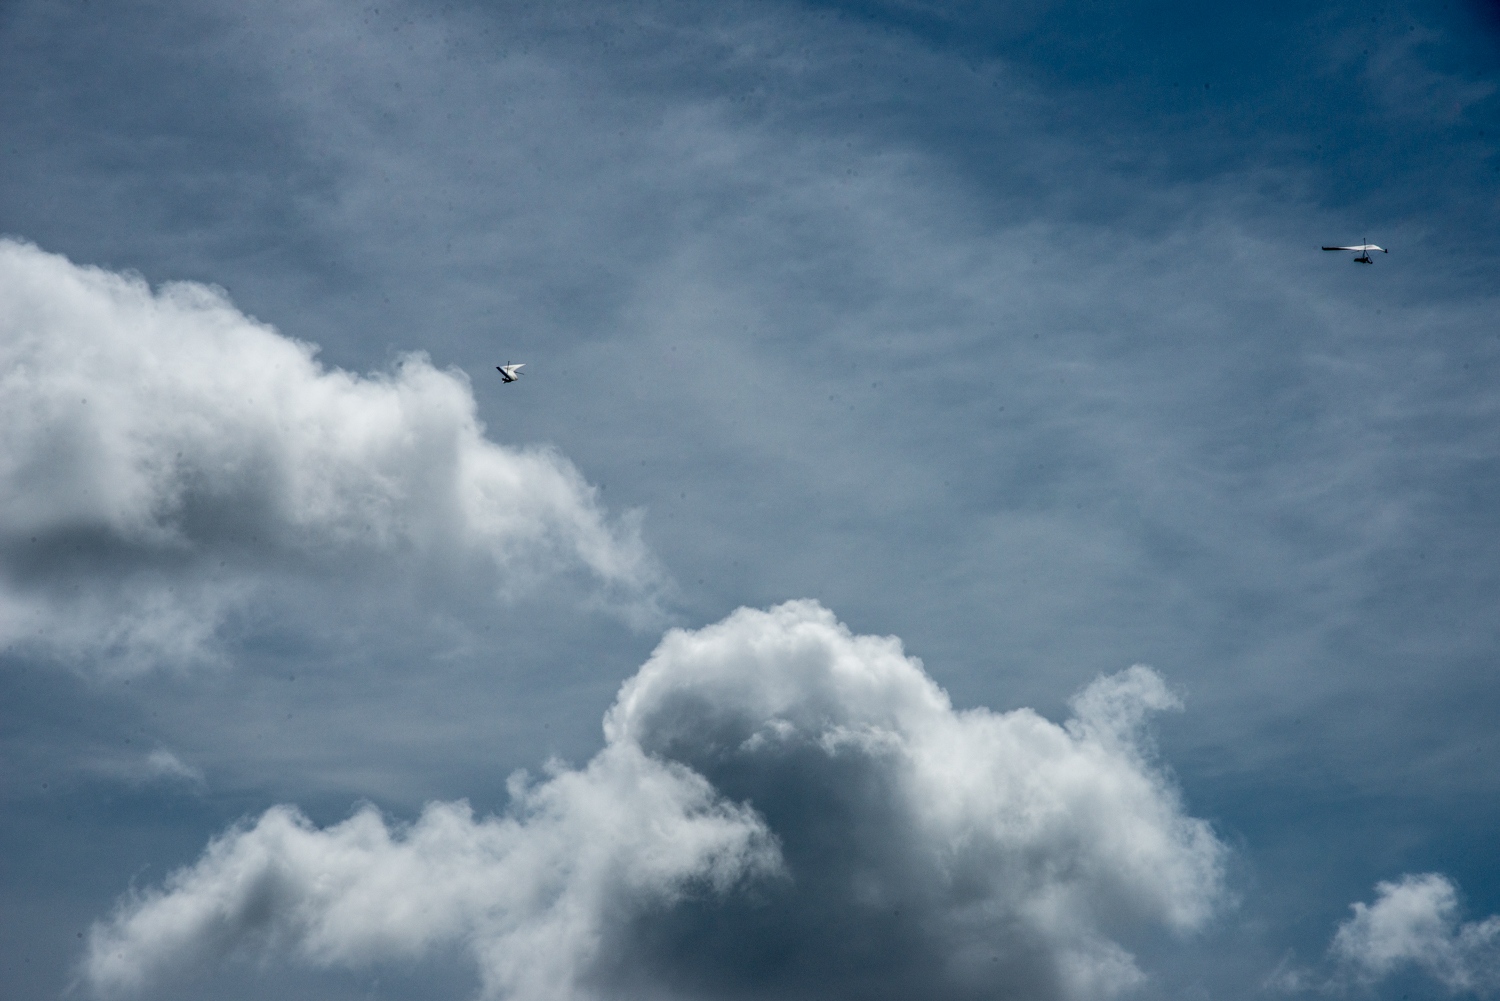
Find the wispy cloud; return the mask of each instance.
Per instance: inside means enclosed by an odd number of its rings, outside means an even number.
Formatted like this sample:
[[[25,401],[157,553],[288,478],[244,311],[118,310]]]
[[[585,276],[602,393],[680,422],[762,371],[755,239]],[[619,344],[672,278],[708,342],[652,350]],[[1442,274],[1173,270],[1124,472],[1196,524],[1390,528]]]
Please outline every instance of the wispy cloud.
[[[144,755],[85,756],[78,764],[79,771],[84,774],[112,780],[136,787],[164,785],[184,786],[201,792],[206,786],[206,779],[202,769],[184,762],[176,753],[165,748],[158,748]]]

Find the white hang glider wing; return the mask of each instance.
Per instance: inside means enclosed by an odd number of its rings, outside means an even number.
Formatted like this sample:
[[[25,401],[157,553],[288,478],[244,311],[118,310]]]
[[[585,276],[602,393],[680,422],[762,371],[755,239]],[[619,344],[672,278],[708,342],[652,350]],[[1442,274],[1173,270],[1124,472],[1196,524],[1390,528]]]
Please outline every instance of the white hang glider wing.
[[[1352,259],[1358,263],[1371,264],[1370,251],[1380,251],[1384,253],[1389,253],[1385,249],[1373,244],[1365,244],[1356,246],[1338,247],[1322,247],[1326,251],[1352,251],[1358,254]]]
[[[497,370],[501,373],[503,382],[508,383],[516,381],[521,373],[518,371],[523,367],[525,363],[508,363],[503,366],[496,366]]]

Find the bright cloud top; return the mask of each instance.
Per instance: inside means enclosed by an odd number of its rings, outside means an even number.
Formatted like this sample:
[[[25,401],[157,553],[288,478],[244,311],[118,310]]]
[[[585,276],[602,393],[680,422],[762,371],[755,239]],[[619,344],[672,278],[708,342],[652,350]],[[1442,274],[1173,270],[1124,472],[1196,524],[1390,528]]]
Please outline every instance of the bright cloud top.
[[[1001,714],[983,708],[960,712],[894,637],[854,636],[816,603],[803,600],[764,612],[743,610],[700,632],[671,631],[606,717],[606,735],[692,766],[732,798],[750,798],[780,837],[794,877],[802,881],[798,912],[784,915],[782,925],[814,945],[798,955],[809,983],[844,982],[857,994],[992,996],[998,975],[1021,997],[1105,998],[1142,982],[1142,974],[1115,938],[1147,923],[1187,932],[1205,922],[1220,894],[1223,849],[1205,822],[1185,816],[1177,794],[1143,749],[1141,726],[1148,712],[1178,705],[1156,674],[1141,666],[1091,684],[1072,702],[1076,717],[1060,727],[1026,708]],[[859,979],[867,955],[889,950],[904,957],[900,971],[869,964],[870,981]],[[726,958],[737,949],[733,935],[723,941]],[[868,949],[871,935],[889,939]]]
[[[605,717],[606,747],[581,771],[558,766],[538,785],[514,776],[508,816],[475,820],[465,804],[434,804],[411,827],[390,828],[373,809],[321,831],[284,806],[218,839],[196,864],[171,876],[163,888],[132,897],[92,932],[83,978],[98,995],[131,994],[227,956],[289,956],[318,968],[417,958],[441,945],[466,944],[479,965],[486,997],[533,1000],[602,997],[630,983],[648,996],[908,996],[920,984],[932,995],[1082,999],[1111,998],[1145,979],[1120,939],[1150,924],[1183,933],[1203,924],[1221,895],[1223,848],[1203,821],[1187,817],[1173,788],[1143,749],[1140,727],[1147,711],[1176,705],[1157,675],[1141,667],[1095,682],[1075,700],[1076,718],[1059,727],[1029,710],[959,712],[894,638],[853,635],[815,602],[799,600],[764,612],[743,609],[705,630],[670,632]]]
[[[560,567],[580,567],[615,598],[639,602],[653,587],[656,572],[633,523],[609,525],[591,489],[568,461],[548,449],[511,450],[486,439],[464,376],[436,370],[420,355],[407,356],[392,373],[362,377],[319,365],[315,350],[243,315],[216,289],[182,282],[153,291],[140,279],[76,265],[26,244],[0,240],[0,530],[4,575],[0,599],[0,642],[36,644],[71,659],[104,657],[126,665],[202,657],[223,612],[245,596],[254,573],[269,566],[314,571],[371,557],[487,568],[496,590],[512,590]]]
[[[1398,881],[1377,883],[1374,904],[1353,903],[1353,916],[1338,928],[1329,953],[1357,980],[1369,983],[1415,965],[1454,993],[1472,993],[1486,998],[1500,993],[1500,916],[1492,916],[1480,922],[1460,922],[1457,888],[1448,878],[1434,872],[1420,875],[1403,875]]]

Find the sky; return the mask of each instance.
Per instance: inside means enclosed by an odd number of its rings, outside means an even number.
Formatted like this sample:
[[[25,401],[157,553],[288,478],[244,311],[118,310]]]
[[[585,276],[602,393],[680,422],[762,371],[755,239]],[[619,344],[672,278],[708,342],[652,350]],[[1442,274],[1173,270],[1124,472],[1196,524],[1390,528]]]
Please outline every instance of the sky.
[[[1491,3],[1161,4],[734,2],[5,2],[0,18],[0,992],[7,998],[636,999],[1500,998],[1500,202],[1500,9]],[[1367,242],[1386,248],[1368,267],[1319,247]]]

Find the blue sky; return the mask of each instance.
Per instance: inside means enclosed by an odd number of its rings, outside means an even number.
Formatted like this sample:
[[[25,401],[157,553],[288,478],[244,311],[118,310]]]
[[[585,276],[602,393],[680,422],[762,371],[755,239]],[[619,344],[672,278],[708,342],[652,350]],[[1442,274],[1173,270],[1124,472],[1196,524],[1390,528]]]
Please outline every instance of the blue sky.
[[[0,974],[15,997],[899,997],[917,989],[954,997],[1491,997],[1500,992],[1496,709],[1500,372],[1496,12],[1492,5],[610,4],[12,4],[0,8],[0,457],[0,684],[5,685]],[[367,928],[348,916],[407,907],[448,918]],[[1317,248],[1367,240],[1391,249],[1368,268]],[[516,889],[539,864],[562,881],[530,898]],[[346,871],[349,898],[318,896],[319,873]],[[283,888],[253,907],[230,891],[268,881]],[[523,380],[501,387],[494,364],[526,361]],[[171,907],[201,916],[164,932]]]

